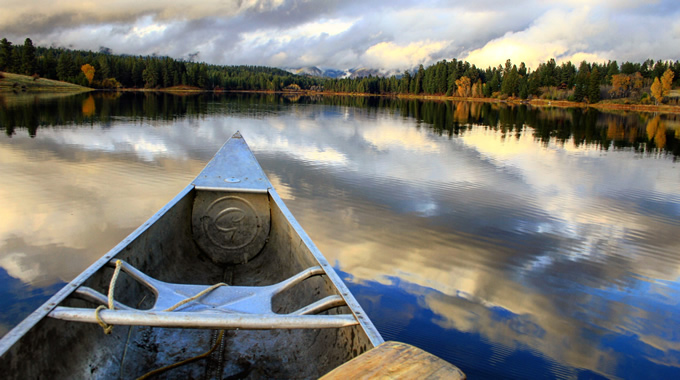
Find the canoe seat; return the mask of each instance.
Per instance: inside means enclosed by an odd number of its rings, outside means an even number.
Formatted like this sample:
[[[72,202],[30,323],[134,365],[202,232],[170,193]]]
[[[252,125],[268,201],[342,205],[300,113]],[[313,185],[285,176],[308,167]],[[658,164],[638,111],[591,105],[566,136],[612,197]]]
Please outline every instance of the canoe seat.
[[[157,280],[145,274],[124,261],[119,261],[120,269],[153,292],[157,298],[152,308],[143,310],[133,308],[109,298],[89,287],[81,286],[74,292],[81,297],[105,305],[110,302],[113,306],[99,312],[99,318],[107,325],[136,325],[164,327],[238,329],[286,329],[309,328],[336,328],[359,324],[353,314],[315,315],[332,308],[346,305],[344,299],[338,295],[328,296],[289,314],[277,314],[272,309],[272,299],[276,295],[311,277],[326,274],[320,266],[311,267],[277,284],[265,286],[231,286],[220,284],[211,286],[169,283]],[[58,319],[94,323],[99,323],[95,310],[91,308],[78,308],[58,306],[48,316]],[[115,286],[115,274],[111,286]],[[108,265],[117,265],[112,261]]]

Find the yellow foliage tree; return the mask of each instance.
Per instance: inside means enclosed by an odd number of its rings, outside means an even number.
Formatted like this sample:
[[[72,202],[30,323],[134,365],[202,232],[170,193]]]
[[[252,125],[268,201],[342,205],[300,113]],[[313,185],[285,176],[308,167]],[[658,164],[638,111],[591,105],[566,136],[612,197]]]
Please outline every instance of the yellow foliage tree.
[[[658,78],[659,77],[655,78],[653,83],[651,87],[651,92],[652,96],[656,99],[657,104],[661,102],[663,98],[663,88],[661,83]]]
[[[457,88],[456,94],[460,97],[468,97],[470,94],[471,86],[471,82],[469,78],[465,76],[463,76],[457,80],[456,79],[455,84]]]
[[[663,96],[668,96],[670,93],[671,88],[674,77],[674,73],[671,69],[667,69],[664,73],[661,78],[661,82],[662,86]]]
[[[89,64],[85,64],[81,66],[81,69],[90,84],[92,83],[94,76],[95,72],[95,68]]]
[[[624,74],[616,74],[612,76],[612,87],[610,91],[611,94],[617,96],[626,96],[629,90],[631,82],[631,76]]]

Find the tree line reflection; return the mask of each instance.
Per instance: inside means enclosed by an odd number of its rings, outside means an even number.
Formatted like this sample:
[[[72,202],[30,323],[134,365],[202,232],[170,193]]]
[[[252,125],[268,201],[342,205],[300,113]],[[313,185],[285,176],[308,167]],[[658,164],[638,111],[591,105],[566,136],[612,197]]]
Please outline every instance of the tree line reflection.
[[[30,137],[35,137],[39,128],[52,127],[65,127],[100,124],[108,125],[118,118],[134,121],[172,121],[182,118],[201,117],[212,114],[230,114],[252,117],[265,117],[287,112],[291,104],[306,105],[318,105],[361,108],[370,114],[387,111],[416,120],[418,126],[428,126],[439,134],[454,137],[462,134],[476,126],[483,126],[500,132],[503,138],[517,138],[526,133],[532,133],[534,138],[543,143],[572,144],[577,147],[590,146],[606,149],[633,148],[636,152],[672,154],[676,159],[680,154],[680,116],[625,111],[604,112],[591,108],[538,108],[524,105],[478,102],[434,101],[380,97],[316,96],[289,96],[274,94],[210,94],[176,95],[165,93],[138,92],[124,93],[107,93],[103,92],[65,96],[46,96],[38,95],[0,97],[0,126],[10,138],[19,129],[26,129]]]

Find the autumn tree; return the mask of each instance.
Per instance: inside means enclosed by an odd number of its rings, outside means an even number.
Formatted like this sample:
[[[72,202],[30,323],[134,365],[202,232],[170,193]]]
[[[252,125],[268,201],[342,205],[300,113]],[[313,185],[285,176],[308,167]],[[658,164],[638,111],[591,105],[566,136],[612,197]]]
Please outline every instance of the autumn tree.
[[[631,76],[624,74],[612,74],[611,79],[612,87],[609,92],[613,96],[622,97],[627,96],[630,88],[631,80]]]
[[[81,66],[81,70],[84,74],[90,84],[91,84],[94,78],[95,73],[95,69],[92,65],[88,64],[85,64]]]
[[[619,97],[626,97],[630,96],[634,93],[640,94],[644,85],[644,79],[639,72],[636,72],[632,74],[620,74],[612,75],[612,87],[610,91],[609,91],[612,96]]]
[[[656,77],[651,87],[651,92],[652,96],[656,99],[656,104],[659,104],[663,99],[663,87],[658,77]]]
[[[456,87],[456,95],[460,97],[468,97],[470,94],[471,85],[470,80],[468,77],[464,76],[462,77],[461,77],[455,81]]]
[[[651,87],[651,91],[652,95],[655,99],[657,104],[661,103],[665,97],[669,95],[674,77],[674,73],[671,69],[667,69],[663,74],[659,80],[659,77],[655,77],[654,81]]]
[[[661,78],[661,83],[663,92],[663,96],[668,96],[670,93],[674,77],[674,73],[669,67],[663,74]]]

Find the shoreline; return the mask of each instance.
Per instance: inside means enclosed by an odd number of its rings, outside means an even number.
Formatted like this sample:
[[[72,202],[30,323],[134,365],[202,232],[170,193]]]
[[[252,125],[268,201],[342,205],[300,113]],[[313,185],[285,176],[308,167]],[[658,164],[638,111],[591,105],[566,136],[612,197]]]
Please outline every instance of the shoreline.
[[[680,106],[666,105],[625,104],[604,102],[593,103],[577,102],[562,100],[549,100],[539,99],[525,100],[514,98],[509,98],[504,100],[495,98],[484,98],[462,97],[439,95],[386,94],[353,93],[337,92],[315,91],[299,91],[295,92],[285,91],[259,90],[223,90],[219,91],[207,90],[202,90],[182,91],[162,89],[153,90],[145,89],[128,89],[131,91],[153,91],[173,93],[242,93],[265,94],[279,94],[295,96],[336,96],[377,97],[437,101],[460,101],[490,103],[504,104],[513,106],[516,105],[525,105],[544,108],[591,108],[608,111],[624,111],[657,113],[680,114]]]
[[[680,106],[676,105],[630,104],[613,103],[606,101],[595,103],[576,102],[563,100],[550,100],[538,99],[524,100],[516,98],[501,99],[495,98],[462,97],[439,95],[388,94],[353,93],[341,92],[315,91],[305,90],[301,91],[247,90],[206,90],[198,88],[164,88],[154,89],[142,88],[96,89],[67,84],[67,88],[59,88],[52,83],[59,81],[49,80],[52,86],[33,86],[26,91],[13,91],[5,86],[0,86],[0,95],[14,95],[30,93],[50,93],[115,92],[121,91],[132,92],[161,92],[179,95],[188,95],[204,93],[222,94],[227,93],[278,94],[293,96],[337,96],[360,97],[379,97],[399,99],[425,100],[430,101],[459,101],[504,104],[511,106],[522,105],[544,108],[592,108],[605,111],[623,111],[674,114],[680,114]]]

